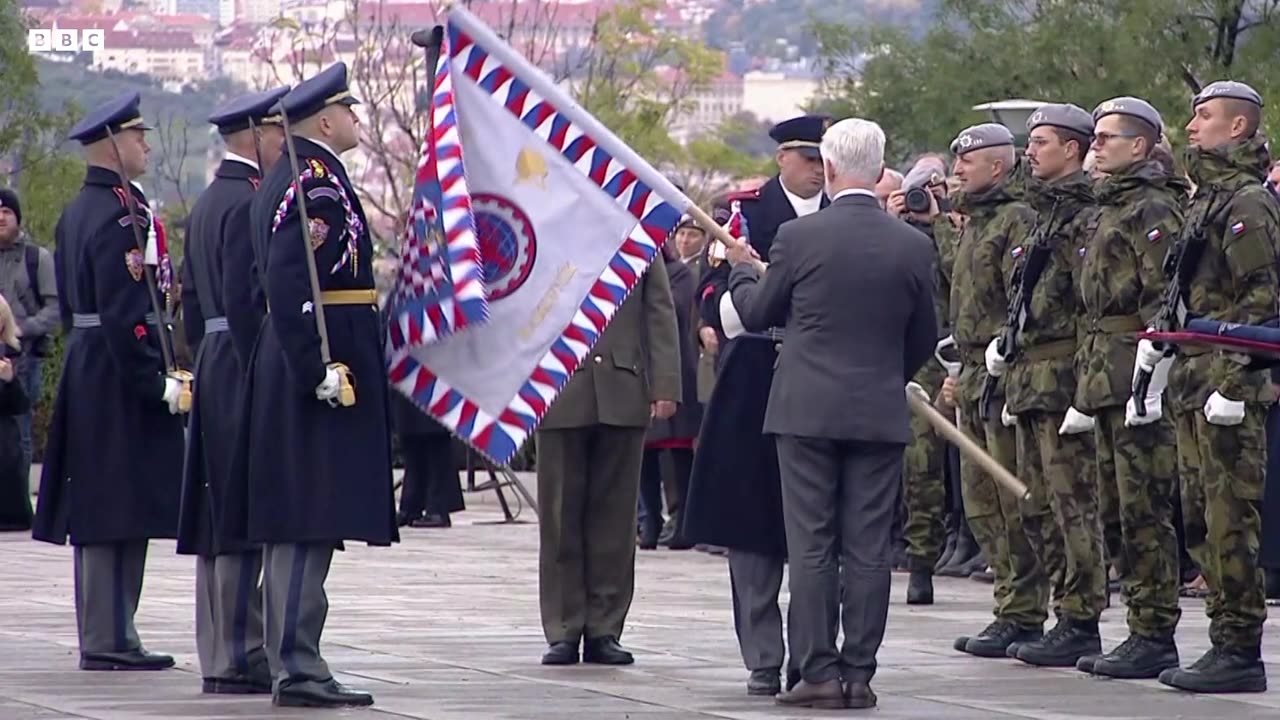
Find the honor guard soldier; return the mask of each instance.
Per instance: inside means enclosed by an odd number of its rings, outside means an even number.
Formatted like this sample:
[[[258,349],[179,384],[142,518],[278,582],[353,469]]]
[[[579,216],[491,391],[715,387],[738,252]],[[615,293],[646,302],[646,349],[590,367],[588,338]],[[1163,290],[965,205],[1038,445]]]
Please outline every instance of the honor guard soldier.
[[[258,584],[263,561],[260,546],[221,537],[222,496],[228,486],[245,374],[231,338],[222,295],[228,274],[247,274],[246,267],[225,264],[227,242],[241,242],[251,248],[249,206],[264,169],[274,165],[281,153],[280,118],[271,109],[289,90],[285,87],[233,99],[210,116],[227,149],[214,179],[195,204],[189,216],[182,276],[184,326],[188,343],[196,349],[194,397],[184,475],[177,552],[199,555],[196,571],[196,641],[205,693],[271,693],[271,677],[263,644],[262,595]]]
[[[1108,598],[1095,472],[1092,419],[1074,409],[1077,326],[1081,302],[1075,283],[1081,241],[1092,226],[1095,205],[1082,162],[1093,140],[1093,119],[1087,111],[1071,104],[1046,104],[1033,113],[1027,124],[1029,134],[1026,155],[1033,182],[1028,183],[1024,197],[1037,214],[1033,231],[1008,249],[1016,262],[1005,325],[986,347],[985,364],[989,376],[1005,381],[1005,414],[1015,418],[1018,476],[1029,486],[1033,500],[1022,504],[1022,526],[1051,585],[1053,607],[1059,623],[1040,640],[1023,643],[1010,654],[1031,665],[1073,668],[1082,656],[1101,654],[1098,620]]]
[[[751,695],[775,695],[781,691],[780,672],[786,655],[782,617],[778,602],[786,556],[778,465],[773,438],[761,433],[782,331],[779,327],[764,333],[745,333],[728,291],[729,268],[720,242],[707,243],[707,262],[698,287],[702,321],[715,331],[719,348],[718,375],[704,414],[683,524],[689,541],[728,547],[735,626],[744,663],[750,672],[747,689]],[[775,157],[780,171],[758,190],[730,195],[715,211],[715,219],[743,236],[764,261],[781,224],[816,212],[830,203],[823,192],[824,172],[819,145],[831,118],[821,115],[806,115],[777,124],[769,133],[779,146]],[[798,670],[789,673],[788,687],[798,681]]]
[[[269,309],[251,358],[238,455],[247,466],[243,475],[234,472],[244,513],[229,500],[226,521],[241,525],[242,539],[263,544],[265,644],[274,680],[273,703],[286,706],[370,705],[372,696],[344,688],[333,677],[318,648],[328,606],[323,585],[335,550],[345,539],[383,546],[399,540],[394,520],[387,399],[381,328],[372,268],[373,251],[365,215],[339,155],[359,146],[358,120],[351,106],[359,102],[348,90],[346,65],[339,62],[297,86],[278,103],[285,116],[288,156],[271,167],[251,202],[251,233]],[[319,284],[320,296],[313,296],[312,283]]]
[[[63,211],[56,228],[55,266],[68,340],[46,451],[33,533],[36,540],[75,545],[75,591],[82,670],[156,670],[173,666],[173,658],[144,650],[133,622],[141,592],[149,539],[176,537],[184,438],[179,406],[184,383],[173,377],[165,328],[156,314],[158,290],[146,261],[148,238],[156,238],[146,197],[131,181],[145,173],[149,149],[144,134],[149,128],[139,111],[139,94],[133,91],[93,110],[69,134],[85,147],[87,174],[80,192]]]
[[[1031,208],[1017,199],[1010,187],[1016,168],[1013,134],[1001,124],[985,123],[964,129],[949,148],[956,157],[954,169],[963,193],[955,208],[969,218],[956,243],[950,307],[954,340],[961,354],[962,368],[954,389],[961,427],[985,446],[988,453],[1012,472],[1016,466],[1016,439],[1012,418],[1003,413],[1003,384],[988,398],[985,350],[1006,316],[1010,279],[1021,247],[1025,245],[1035,218]],[[1039,640],[1047,613],[1047,583],[1036,554],[1023,531],[1018,498],[1000,488],[986,472],[963,456],[961,460],[961,488],[964,508],[971,531],[989,562],[995,577],[995,620],[976,636],[956,638],[954,649],[981,657],[1004,658],[1012,643]]]
[[[1173,522],[1175,455],[1172,425],[1162,409],[1162,393],[1170,361],[1162,362],[1158,382],[1153,382],[1145,400],[1145,415],[1140,415],[1131,396],[1137,344],[1133,336],[1155,318],[1165,284],[1160,264],[1179,231],[1188,187],[1181,178],[1170,175],[1155,157],[1163,125],[1157,110],[1140,98],[1120,97],[1101,103],[1094,111],[1095,130],[1092,148],[1096,166],[1106,176],[1094,189],[1099,208],[1094,228],[1080,244],[1079,286],[1083,305],[1074,410],[1094,420],[1100,510],[1108,553],[1119,572],[1128,607],[1129,638],[1106,655],[1079,658],[1076,668],[1099,675],[1123,678],[1153,678],[1179,662],[1174,635],[1180,615],[1178,604],[1178,544]]]
[[[1201,568],[1211,593],[1205,604],[1209,617],[1211,650],[1187,669],[1169,668],[1158,677],[1162,683],[1197,693],[1264,692],[1268,684],[1260,650],[1266,614],[1262,573],[1258,561],[1266,441],[1265,418],[1275,394],[1267,372],[1251,368],[1228,355],[1180,347],[1169,375],[1167,387],[1175,421],[1185,534],[1189,552]],[[1222,81],[1210,84],[1193,98],[1193,115],[1187,125],[1189,175],[1197,188],[1177,250],[1179,294],[1187,314],[1225,322],[1258,325],[1274,317],[1277,305],[1277,242],[1280,237],[1280,219],[1274,199],[1263,184],[1271,164],[1266,139],[1259,131],[1263,100],[1250,86],[1238,82]],[[1138,362],[1144,369],[1158,367],[1165,354],[1144,339],[1138,347]]]

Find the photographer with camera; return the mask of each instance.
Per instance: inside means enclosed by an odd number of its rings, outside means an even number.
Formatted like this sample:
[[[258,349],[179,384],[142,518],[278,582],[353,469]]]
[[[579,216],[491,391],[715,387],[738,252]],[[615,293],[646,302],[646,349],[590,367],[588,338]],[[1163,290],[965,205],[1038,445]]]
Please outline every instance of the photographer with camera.
[[[949,573],[967,575],[986,566],[977,545],[967,531],[958,502],[959,491],[948,493],[947,476],[949,463],[947,445],[921,416],[912,416],[913,439],[905,451],[903,479],[903,503],[905,507],[903,533],[910,576],[907,595],[907,604],[931,604],[933,599],[932,575],[945,566]],[[945,194],[946,166],[938,156],[930,155],[920,159],[903,180],[901,188],[888,194],[886,210],[929,236],[934,242],[937,260],[935,267],[935,314],[939,320],[939,340],[950,334],[948,323],[954,231],[942,212],[950,207]],[[930,362],[918,372],[914,381],[933,394],[939,392],[946,378],[946,371],[940,364]],[[957,538],[948,544],[947,513],[951,505],[956,505],[951,514],[951,528]],[[950,557],[943,558],[944,544],[950,551]],[[957,500],[948,504],[948,494]]]

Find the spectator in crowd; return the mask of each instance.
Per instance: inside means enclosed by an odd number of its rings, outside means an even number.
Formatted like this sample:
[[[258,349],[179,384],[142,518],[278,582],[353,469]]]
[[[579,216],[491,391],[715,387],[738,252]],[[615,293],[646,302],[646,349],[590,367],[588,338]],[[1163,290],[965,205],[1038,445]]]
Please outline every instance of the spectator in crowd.
[[[882,177],[875,185],[874,190],[876,197],[879,202],[881,207],[885,207],[889,196],[894,192],[902,188],[904,180],[904,176],[899,172],[889,168],[885,168]]]
[[[51,352],[52,338],[59,325],[60,315],[53,257],[48,250],[37,245],[22,227],[22,210],[17,193],[10,188],[0,188],[0,294],[8,299],[21,338],[22,348],[13,360],[17,380],[22,383],[30,407],[17,418],[21,436],[22,473],[29,474],[32,457],[31,415],[42,394],[41,382],[43,361]]]
[[[29,402],[16,372],[15,361],[21,354],[20,330],[9,304],[0,293],[0,531],[25,531],[31,528],[32,514],[29,483],[20,440],[19,417],[29,410]]]

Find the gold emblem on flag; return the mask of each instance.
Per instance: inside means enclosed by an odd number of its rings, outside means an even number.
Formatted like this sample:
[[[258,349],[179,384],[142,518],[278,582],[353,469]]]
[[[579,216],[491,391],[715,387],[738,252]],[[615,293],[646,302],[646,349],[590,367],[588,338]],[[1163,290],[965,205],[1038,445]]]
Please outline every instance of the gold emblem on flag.
[[[538,151],[531,147],[526,147],[518,153],[515,166],[517,183],[522,184],[527,182],[535,184],[541,189],[546,189],[546,180],[549,172],[546,160]]]

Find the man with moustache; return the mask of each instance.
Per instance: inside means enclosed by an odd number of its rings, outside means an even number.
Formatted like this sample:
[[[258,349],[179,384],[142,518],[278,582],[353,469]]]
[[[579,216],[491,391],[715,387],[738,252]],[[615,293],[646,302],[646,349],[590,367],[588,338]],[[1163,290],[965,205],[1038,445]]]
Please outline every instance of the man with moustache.
[[[1175,421],[1186,542],[1211,591],[1205,605],[1210,622],[1211,649],[1188,668],[1169,668],[1159,675],[1160,682],[1184,690],[1203,693],[1262,692],[1268,687],[1260,650],[1266,613],[1262,572],[1258,559],[1266,443],[1265,424],[1268,404],[1276,397],[1267,372],[1251,368],[1230,355],[1180,347],[1168,376],[1168,391]],[[1280,232],[1280,212],[1263,182],[1272,161],[1260,128],[1262,100],[1255,90],[1240,82],[1220,81],[1208,85],[1192,100],[1193,114],[1186,127],[1188,137],[1187,168],[1197,190],[1187,214],[1188,229],[1203,232],[1202,246],[1188,250],[1180,278],[1187,314],[1225,322],[1260,324],[1275,317],[1277,305],[1276,247]],[[1143,340],[1137,349],[1137,366],[1156,377],[1167,360],[1165,349]]]
[[[1101,652],[1097,620],[1106,602],[1106,577],[1099,520],[1096,477],[1089,469],[1094,455],[1091,419],[1072,406],[1076,387],[1074,365],[1081,300],[1074,281],[1080,243],[1088,234],[1094,210],[1089,180],[1083,173],[1082,162],[1093,137],[1093,120],[1089,113],[1071,104],[1046,104],[1029,117],[1026,155],[1033,180],[1028,186],[1027,199],[1038,215],[1031,236],[1009,251],[1018,261],[1011,297],[1021,292],[1022,307],[1009,307],[1017,349],[1004,346],[1005,337],[994,338],[987,347],[985,361],[989,375],[1005,378],[1005,413],[1015,417],[1018,475],[1031,491],[1032,499],[1021,507],[1024,534],[1039,554],[1040,564],[1050,582],[1057,625],[1040,640],[1020,644],[1008,653],[1027,664],[1072,668],[1081,656]]]
[[[227,489],[230,457],[234,449],[245,369],[230,335],[223,295],[226,274],[247,273],[250,268],[225,264],[227,242],[246,241],[250,233],[249,205],[265,170],[280,159],[283,136],[280,116],[271,109],[289,90],[288,86],[237,97],[216,110],[209,119],[221,135],[227,151],[214,179],[195,204],[189,217],[182,275],[184,326],[188,343],[196,349],[195,381],[178,532],[178,554],[196,554],[196,643],[205,693],[234,694],[271,693],[271,677],[264,650],[260,586],[262,555],[260,547],[221,536],[219,516],[223,511],[222,494]]]
[[[781,689],[780,673],[786,653],[782,616],[778,603],[787,551],[782,516],[780,479],[774,440],[762,431],[774,370],[783,339],[783,328],[774,327],[762,332],[745,333],[728,287],[729,263],[724,261],[724,245],[714,241],[707,244],[708,261],[699,283],[702,346],[719,345],[719,363],[715,385],[706,406],[682,521],[687,541],[728,547],[735,627],[743,660],[750,673],[746,692],[753,695],[777,695]],[[779,143],[776,158],[780,172],[757,190],[729,195],[713,212],[716,222],[733,224],[760,258],[766,260],[779,227],[790,220],[811,215],[830,203],[823,192],[825,178],[819,143],[831,119],[823,115],[807,115],[778,123],[769,134]],[[799,681],[797,669],[788,675],[788,687]]]
[[[1009,187],[1016,169],[1013,133],[1000,124],[987,123],[965,128],[950,146],[956,157],[954,171],[964,193],[955,208],[969,218],[956,243],[950,308],[952,333],[961,355],[962,367],[955,389],[961,427],[985,447],[990,455],[1012,471],[1016,466],[1016,439],[1012,417],[1002,411],[1005,393],[999,388],[993,397],[987,414],[981,406],[986,378],[985,351],[1006,315],[1011,278],[1020,248],[1024,246],[1035,221],[1034,211],[1015,197]],[[965,457],[961,459],[961,485],[964,508],[972,533],[988,559],[995,578],[995,620],[977,635],[956,638],[954,649],[981,657],[1004,658],[1010,644],[1040,639],[1046,617],[1047,582],[1036,553],[1023,530],[1018,498],[998,486],[992,477]]]
[[[1104,175],[1094,193],[1100,206],[1095,231],[1081,243],[1080,287],[1084,309],[1080,341],[1075,409],[1094,418],[1100,513],[1107,525],[1118,520],[1118,528],[1104,528],[1108,554],[1117,566],[1128,605],[1129,638],[1106,655],[1082,655],[1076,665],[1082,671],[1119,678],[1153,678],[1179,660],[1173,637],[1180,614],[1178,606],[1178,546],[1173,524],[1174,451],[1171,425],[1163,410],[1163,391],[1169,363],[1164,361],[1144,400],[1146,415],[1140,414],[1130,392],[1134,375],[1135,334],[1155,317],[1164,286],[1161,264],[1182,223],[1185,183],[1166,172],[1155,158],[1162,125],[1160,115],[1148,102],[1130,96],[1105,101],[1094,110],[1095,131],[1092,146],[1097,170]],[[1076,622],[1077,636],[1085,630]]]

